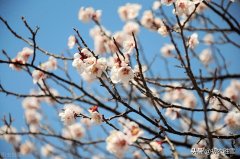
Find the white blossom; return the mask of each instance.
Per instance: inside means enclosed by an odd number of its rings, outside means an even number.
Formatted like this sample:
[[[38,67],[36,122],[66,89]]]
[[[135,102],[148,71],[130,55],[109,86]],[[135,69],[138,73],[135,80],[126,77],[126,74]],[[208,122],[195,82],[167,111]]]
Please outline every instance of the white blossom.
[[[124,154],[128,149],[129,146],[128,141],[129,141],[127,136],[122,132],[120,131],[115,131],[115,130],[110,133],[110,137],[109,135],[106,140],[107,146],[108,147],[106,147],[109,152],[113,154],[119,158],[122,158]]]
[[[209,49],[205,49],[200,53],[199,58],[204,65],[208,65],[212,60],[213,59],[211,50]]]
[[[198,38],[198,34],[197,33],[193,33],[190,37],[188,43],[189,47],[192,49],[194,49],[196,46],[197,45],[199,44]]]
[[[79,115],[82,111],[82,110],[78,105],[72,104],[65,104],[63,111],[64,112],[60,112],[59,115],[60,116],[62,121],[67,125],[70,125],[74,123],[76,119],[77,115]]]
[[[120,6],[118,10],[118,13],[120,17],[123,21],[132,20],[137,17],[139,12],[141,8],[141,5],[134,3],[127,3],[123,6]]]
[[[69,49],[72,49],[76,43],[76,39],[74,35],[72,35],[68,37],[68,43],[67,44]]]

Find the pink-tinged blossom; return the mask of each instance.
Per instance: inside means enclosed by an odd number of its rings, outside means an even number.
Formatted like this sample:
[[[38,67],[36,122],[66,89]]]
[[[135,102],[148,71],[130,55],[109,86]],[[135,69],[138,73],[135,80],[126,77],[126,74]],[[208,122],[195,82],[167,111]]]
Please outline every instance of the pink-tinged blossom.
[[[50,56],[48,60],[48,61],[45,62],[40,65],[41,69],[48,71],[52,71],[57,69],[57,61],[55,57],[51,56]]]
[[[208,65],[212,60],[213,59],[211,50],[209,49],[205,49],[200,53],[199,58],[200,60],[204,65]]]
[[[102,12],[101,10],[96,10],[96,11],[91,7],[86,7],[88,8],[81,7],[78,14],[78,19],[83,22],[86,23],[90,21],[91,20],[100,21],[101,16]]]
[[[63,121],[65,125],[69,125],[73,124],[76,120],[77,116],[82,112],[82,110],[78,105],[72,104],[65,104],[63,111],[59,113],[59,117],[60,116],[62,121]]]
[[[183,106],[189,108],[193,109],[196,105],[197,101],[197,100],[195,96],[192,92],[188,91],[184,91],[184,96],[185,96],[183,100]]]
[[[40,105],[39,100],[35,97],[27,97],[23,99],[22,104],[23,108],[26,109],[37,109],[35,110],[39,109]]]
[[[151,149],[156,152],[161,153],[162,153],[163,150],[162,143],[161,141],[151,141],[150,144]]]
[[[118,13],[120,17],[123,21],[132,20],[137,17],[140,10],[142,8],[141,5],[134,3],[128,3],[123,6],[119,7],[118,12]]]
[[[85,130],[83,126],[79,123],[75,123],[67,127],[63,130],[63,136],[70,139],[78,140],[84,137],[85,133]]]
[[[128,138],[123,132],[119,131],[115,131],[115,130],[110,133],[110,137],[109,135],[106,140],[107,146],[108,147],[106,147],[108,151],[116,156],[116,157],[121,158],[122,158],[124,154],[128,149],[129,145],[128,141],[130,140]]]
[[[76,41],[77,40],[74,35],[72,35],[68,37],[68,43],[67,44],[69,49],[73,49],[74,45],[75,47]]]
[[[33,50],[27,47],[25,47],[22,49],[23,50],[19,52],[15,58],[11,60],[13,62],[17,64],[10,64],[9,67],[13,69],[18,71],[22,69],[22,64],[28,63],[27,62],[29,58],[33,53]]]
[[[32,73],[33,83],[35,84],[46,78],[47,76],[45,73],[39,70],[34,70]]]
[[[0,138],[2,138],[8,142],[14,145],[18,145],[20,143],[21,139],[22,138],[18,135],[12,134],[5,134],[6,133],[17,133],[17,129],[16,128],[12,126],[8,127],[9,126],[5,125],[1,127],[0,128],[0,134],[4,134],[4,135],[0,136]]]
[[[28,141],[24,142],[26,143],[21,144],[19,148],[20,150],[19,149],[20,153],[20,154],[25,155],[32,153],[35,149],[35,146],[32,142]]]
[[[177,16],[187,15],[191,14],[193,11],[195,7],[194,3],[190,2],[192,1],[186,0],[176,0],[176,7],[175,14],[179,15]]]
[[[161,49],[160,51],[163,57],[173,57],[174,56],[173,52],[175,49],[174,45],[172,44],[164,44],[164,45]]]
[[[224,119],[225,125],[226,123],[228,127],[233,130],[240,130],[240,121],[239,123],[240,119],[240,114],[238,110],[233,110],[229,112],[228,113]]]
[[[168,6],[173,4],[174,1],[175,3],[175,0],[161,0],[161,3]]]
[[[133,79],[134,75],[134,73],[131,67],[127,65],[124,65],[120,67],[113,67],[111,71],[111,79],[113,83],[122,83],[126,84],[131,80]]]
[[[44,157],[49,157],[53,155],[54,151],[54,147],[48,144],[47,144],[43,146],[42,145],[41,152]]]
[[[123,30],[126,34],[131,35],[132,35],[133,32],[135,35],[138,34],[139,30],[139,24],[135,22],[131,21],[129,21],[123,26]]]
[[[42,117],[40,113],[39,113],[35,110],[26,110],[25,113],[26,122],[30,125],[39,125],[40,121]]]
[[[89,110],[88,110],[91,116],[89,117],[91,117],[91,121],[92,121],[97,124],[103,123],[102,122],[103,118],[102,114],[100,114],[98,110],[98,106],[91,106],[93,107],[89,108]]]
[[[131,143],[132,143],[136,141],[139,137],[143,135],[144,132],[141,129],[138,124],[134,122],[124,118],[120,118],[119,121],[119,122],[122,126],[123,127],[123,131],[128,137],[130,141],[128,142]]]
[[[131,39],[129,39],[123,42],[123,50],[126,52],[124,53],[130,54],[133,50],[135,47],[135,43],[132,37]]]
[[[166,37],[169,33],[167,28],[166,25],[162,25],[158,30],[158,33],[164,37]]]
[[[146,12],[145,10],[141,19],[141,24],[145,27],[150,29],[151,27],[152,29],[152,25],[154,24],[152,24],[154,20],[154,18],[153,14],[150,10],[146,10]]]
[[[206,34],[203,39],[203,40],[205,44],[210,45],[214,43],[214,39],[213,35],[209,33],[210,34]]]
[[[193,33],[190,37],[188,43],[189,47],[192,49],[194,49],[199,43],[198,38],[198,34],[197,33]]]

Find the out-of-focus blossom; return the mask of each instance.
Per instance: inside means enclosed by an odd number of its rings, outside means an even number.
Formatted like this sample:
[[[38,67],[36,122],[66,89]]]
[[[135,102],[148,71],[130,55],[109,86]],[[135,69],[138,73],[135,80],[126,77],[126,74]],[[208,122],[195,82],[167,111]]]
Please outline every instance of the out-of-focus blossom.
[[[57,69],[57,61],[55,57],[51,56],[50,56],[48,60],[48,61],[45,62],[40,65],[40,67],[44,70],[48,71],[52,71]]]
[[[210,34],[206,34],[203,39],[204,43],[208,45],[209,45],[213,44],[214,40],[214,39],[213,35],[209,33]]]
[[[161,4],[162,3],[158,0],[155,0],[152,5],[152,9],[154,10],[158,10],[160,8]]]
[[[225,122],[230,129],[236,130],[240,130],[240,121],[239,123],[240,119],[240,113],[236,110],[237,111],[233,110],[229,112],[228,113],[224,119]]]
[[[123,42],[123,48],[125,52],[125,53],[130,54],[133,50],[135,47],[135,43],[132,37],[131,39],[129,39]]]
[[[199,44],[198,38],[198,34],[197,33],[193,33],[190,37],[188,43],[189,47],[192,49],[194,49],[196,46],[197,45]]]
[[[85,133],[85,130],[83,126],[79,123],[75,123],[71,125],[64,129],[63,134],[64,137],[77,140],[82,139],[80,138],[84,137]]]
[[[26,155],[32,153],[35,149],[35,147],[33,143],[29,141],[26,141],[26,142],[20,145],[20,152],[22,155]]]
[[[68,43],[67,44],[69,49],[72,49],[76,43],[76,39],[74,35],[72,35],[68,37]]]
[[[200,60],[204,65],[208,65],[212,60],[213,59],[211,50],[209,49],[205,49],[200,53],[199,58]]]
[[[161,3],[168,6],[174,3],[172,2],[175,2],[175,0],[161,0]]]
[[[78,14],[78,19],[83,22],[85,23],[88,22],[93,19],[93,20],[98,21],[100,20],[102,12],[101,10],[96,10],[96,11],[91,7],[86,7],[88,8],[81,7]]]
[[[163,150],[162,143],[161,141],[151,141],[150,144],[151,149],[153,149],[153,151],[160,153],[162,153]]]
[[[21,139],[22,138],[18,135],[14,134],[4,134],[7,133],[17,133],[17,129],[16,128],[12,126],[8,127],[9,126],[5,125],[1,127],[0,128],[0,133],[5,135],[0,136],[2,138],[8,142],[14,145],[18,145]]]
[[[40,106],[39,101],[36,97],[27,97],[23,99],[22,104],[23,108],[26,109],[37,109],[35,110],[39,109]]]
[[[122,132],[120,131],[115,131],[115,130],[110,133],[110,137],[109,135],[106,140],[107,146],[107,150],[111,153],[118,157],[118,158],[122,158],[124,154],[128,149],[129,145],[128,141],[129,141],[127,136]]]
[[[163,57],[173,57],[173,52],[175,49],[175,48],[173,44],[164,44],[164,45],[161,49],[160,51]]]
[[[118,10],[118,13],[120,17],[123,21],[132,20],[137,17],[139,12],[141,8],[141,5],[134,3],[128,3],[123,6],[120,6]]]
[[[208,145],[206,141],[206,139],[205,141],[204,139],[200,141],[192,146],[193,153],[194,152],[198,152],[198,150],[203,150],[207,148],[208,146],[206,145]],[[207,155],[204,153],[194,153],[193,155],[197,158],[205,158]]]
[[[35,110],[26,110],[25,113],[26,122],[31,125],[39,125],[39,123],[42,117],[40,113],[39,113]]]
[[[73,124],[75,122],[76,118],[82,111],[82,110],[78,105],[72,104],[65,104],[63,111],[64,112],[60,112],[59,115],[60,116],[62,121],[67,125]]]
[[[50,157],[52,154],[53,156],[54,150],[53,146],[52,146],[48,144],[47,144],[43,146],[42,145],[41,152],[44,157]]]
[[[164,25],[163,25],[158,29],[158,33],[164,37],[166,37],[169,33],[167,27]]]
[[[139,27],[138,23],[131,21],[129,21],[124,25],[123,30],[124,32],[130,35],[132,35],[132,33],[137,34],[139,31]]]
[[[46,78],[47,76],[45,73],[39,70],[34,70],[32,73],[33,83],[35,84]]]

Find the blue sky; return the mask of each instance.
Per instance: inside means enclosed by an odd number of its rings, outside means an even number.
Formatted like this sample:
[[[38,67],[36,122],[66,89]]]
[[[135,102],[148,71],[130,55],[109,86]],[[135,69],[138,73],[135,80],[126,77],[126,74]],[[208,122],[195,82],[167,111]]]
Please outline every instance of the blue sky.
[[[120,1],[108,0],[103,1],[83,0],[73,0],[69,1],[65,0],[50,0],[52,1],[44,0],[40,1],[34,0],[0,0],[0,16],[6,19],[16,32],[26,38],[30,36],[29,32],[25,27],[21,20],[21,16],[24,16],[32,27],[37,26],[41,27],[37,37],[37,41],[38,45],[47,50],[56,54],[60,54],[67,51],[67,39],[69,35],[74,34],[73,27],[77,28],[90,47],[93,48],[93,42],[89,34],[89,29],[95,25],[91,22],[91,23],[84,24],[79,21],[77,16],[80,7],[85,6],[93,6],[94,8],[103,10],[101,23],[103,24],[105,28],[113,32],[117,31],[122,29],[123,23],[117,14],[117,10],[119,6],[124,4],[129,1],[124,0]],[[33,84],[31,78],[24,73],[11,70],[7,65],[0,65],[0,82],[6,89],[27,94],[31,88],[37,88]],[[22,106],[21,105],[21,99],[0,94],[0,118],[9,113],[15,118],[14,126],[21,129],[24,122]],[[156,53],[160,55],[159,50],[164,43],[168,43],[170,39],[161,37],[160,35],[142,28],[139,35],[145,54],[148,60],[151,61]],[[0,25],[0,49],[4,49],[13,58],[23,47],[27,46],[25,43],[15,38],[6,28],[1,22]],[[235,48],[230,48],[227,46],[221,46],[220,48],[228,62],[230,62],[229,70],[233,73],[239,72],[239,61],[240,57],[239,50]],[[185,76],[182,69],[181,71],[173,65],[179,65],[174,58],[169,61],[172,74],[176,77],[181,77]],[[159,73],[163,76],[166,76],[166,73],[163,61],[159,59],[152,67],[155,73]],[[151,7],[153,1],[139,1],[135,0],[130,2],[142,3],[142,11]],[[0,152],[11,152],[11,147],[1,140],[0,141]],[[37,62],[46,61],[47,57],[40,54],[37,55]],[[71,73],[74,77],[75,82],[79,82],[79,77],[75,70],[72,69]],[[44,109],[48,115],[55,112],[45,105]],[[239,12],[233,7],[232,11],[238,20],[240,17]],[[192,61],[195,73],[198,69],[201,65]],[[199,52],[205,47],[204,45],[197,48],[196,51]],[[224,25],[220,19],[216,20],[220,25]],[[233,39],[236,41],[240,41],[240,37],[238,36]],[[204,34],[199,32],[199,37],[203,38]],[[210,17],[215,18],[215,15],[209,15]],[[169,8],[169,14],[171,14],[171,10]],[[71,51],[72,55],[75,51]]]

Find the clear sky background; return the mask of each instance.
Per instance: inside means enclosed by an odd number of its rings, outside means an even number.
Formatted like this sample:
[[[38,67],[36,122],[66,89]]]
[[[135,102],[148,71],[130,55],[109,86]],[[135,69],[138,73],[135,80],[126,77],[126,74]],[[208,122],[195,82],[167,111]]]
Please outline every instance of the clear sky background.
[[[0,0],[0,16],[7,20],[14,30],[22,36],[26,38],[30,36],[30,34],[22,22],[21,16],[24,16],[32,27],[36,26],[36,25],[40,27],[37,37],[37,42],[39,46],[47,50],[56,54],[60,54],[67,51],[67,40],[70,35],[74,34],[73,27],[78,29],[90,47],[93,48],[93,42],[89,34],[89,29],[94,26],[93,22],[85,24],[81,23],[78,19],[78,12],[81,6],[90,6],[103,11],[101,21],[104,27],[112,32],[114,32],[122,29],[124,23],[122,22],[117,13],[118,7],[125,4],[127,2],[134,2],[142,4],[142,9],[140,14],[141,16],[143,10],[150,9],[153,1],[152,0],[138,1],[136,0],[132,1],[120,0],[122,1],[112,0],[104,0],[100,1],[86,0],[43,0],[39,1],[35,0]],[[30,77],[24,73],[11,70],[7,65],[0,65],[0,82],[6,89],[27,94],[31,88],[35,88]],[[23,110],[21,104],[21,100],[11,96],[0,94],[0,118],[9,113],[11,113],[15,120],[14,126],[21,130],[23,126],[24,122]],[[169,39],[161,37],[160,35],[142,28],[139,35],[145,54],[149,61],[151,61],[156,53],[160,55],[159,50],[163,44],[169,42]],[[1,22],[0,24],[0,50],[4,49],[13,58],[22,48],[27,46],[25,43],[15,38],[6,28]],[[220,48],[229,65],[230,72],[235,73],[239,72],[240,51],[235,48],[230,48],[227,46],[221,46]],[[155,73],[166,76],[164,62],[159,58],[152,67]],[[179,64],[174,59],[169,61],[171,65],[171,72],[176,77],[185,77],[183,71],[173,66]],[[12,152],[11,147],[0,139],[0,152]],[[236,20],[240,18],[240,13],[236,8],[238,7],[233,7],[231,11],[236,16]],[[76,71],[73,68],[71,73],[74,77],[74,81],[79,81],[79,77]],[[43,108],[47,115],[51,118],[52,109],[49,109],[46,105]],[[42,53],[37,55],[37,62],[48,60],[47,57],[39,55]],[[195,73],[201,65],[193,62],[194,69]],[[196,52],[200,52],[205,46],[197,47]],[[216,21],[221,25],[226,25],[219,19]],[[240,41],[239,35],[234,38],[236,42]],[[204,37],[204,33],[199,33],[200,38]],[[208,15],[214,19],[215,15]],[[172,14],[171,8],[168,14]],[[70,51],[73,55],[74,51]],[[1,59],[4,55],[0,55]],[[59,110],[62,106],[58,106]]]

